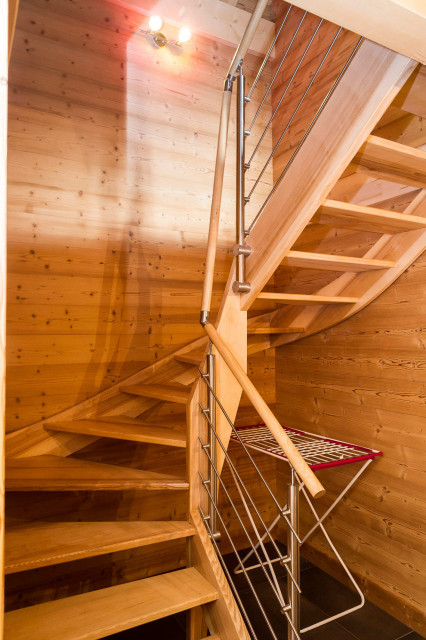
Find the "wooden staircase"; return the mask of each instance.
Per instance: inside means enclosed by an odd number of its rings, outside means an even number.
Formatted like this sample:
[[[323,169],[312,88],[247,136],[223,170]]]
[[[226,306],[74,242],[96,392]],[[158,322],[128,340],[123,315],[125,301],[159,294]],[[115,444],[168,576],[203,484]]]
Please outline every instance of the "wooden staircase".
[[[210,640],[248,640],[249,636],[199,516],[198,441],[202,418],[197,404],[202,398],[198,370],[209,343],[207,336],[185,346],[111,388],[52,418],[7,436],[6,490],[12,492],[131,491],[166,492],[171,505],[177,491],[189,494],[186,521],[72,522],[28,522],[9,528],[6,535],[5,571],[9,574],[146,546],[187,539],[186,568],[8,612],[5,621],[5,640],[54,640],[92,640],[182,611],[190,611],[190,640],[197,640],[206,635],[206,619],[213,634]],[[233,268],[216,323],[217,333],[231,348],[242,369],[247,367],[247,355],[299,339],[346,319],[372,301],[410,265],[426,246],[426,152],[370,134],[395,96],[397,83],[401,84],[415,66],[411,62],[372,43],[364,43],[355,62],[354,79],[344,77],[333,98],[342,116],[343,137],[330,137],[330,154],[318,165],[313,161],[333,125],[326,107],[315,135],[302,150],[306,158],[297,159],[258,221],[248,242],[253,249],[247,263],[251,292],[240,295],[232,293]],[[188,462],[180,477],[150,469],[130,468],[82,458],[81,451],[101,438],[185,450]],[[410,204],[401,212],[382,208],[380,199],[368,205],[332,198],[350,176],[359,175],[413,187]],[[223,363],[219,365],[218,393],[231,419],[235,419],[242,388]],[[315,251],[315,247],[330,243],[334,229],[349,233],[333,252]],[[313,282],[323,281],[324,272],[338,275],[314,291],[306,292],[305,270]],[[283,194],[290,190],[293,209],[283,216]],[[359,127],[349,124],[362,105]],[[289,283],[289,271],[291,290],[282,290],[281,279]],[[218,421],[221,434],[230,428]],[[344,104],[349,94],[355,105]],[[203,605],[206,618],[198,614]],[[365,75],[372,72],[364,88]]]

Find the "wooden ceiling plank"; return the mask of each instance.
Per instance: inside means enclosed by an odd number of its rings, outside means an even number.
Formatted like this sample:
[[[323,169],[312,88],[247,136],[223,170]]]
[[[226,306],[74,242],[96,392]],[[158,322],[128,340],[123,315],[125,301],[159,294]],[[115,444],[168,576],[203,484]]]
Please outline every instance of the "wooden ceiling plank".
[[[372,2],[368,0],[316,0],[295,0],[294,4],[299,7],[334,23],[342,26],[371,40],[424,64],[426,63],[426,40],[424,36],[426,29],[426,6],[424,2],[413,2],[413,0],[383,0]]]

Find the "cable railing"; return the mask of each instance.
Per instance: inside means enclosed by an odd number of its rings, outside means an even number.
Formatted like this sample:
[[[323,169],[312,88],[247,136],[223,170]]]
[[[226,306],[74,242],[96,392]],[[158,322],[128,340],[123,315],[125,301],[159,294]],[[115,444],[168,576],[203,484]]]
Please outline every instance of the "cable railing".
[[[199,371],[207,393],[207,407],[199,407],[207,423],[207,438],[198,437],[204,459],[198,472],[204,494],[198,508],[253,640],[269,637],[275,640],[283,636],[273,623],[251,572],[256,569],[260,572],[278,609],[286,619],[289,639],[299,640],[301,634],[356,610],[364,603],[362,593],[332,543],[323,525],[323,520],[352,484],[347,487],[323,516],[318,516],[308,494],[316,499],[326,491],[312,470],[312,461],[304,458],[306,447],[280,423],[246,374],[230,344],[223,339],[209,319],[213,287],[214,271],[233,85],[236,84],[236,220],[232,290],[234,294],[250,292],[250,286],[245,277],[245,261],[250,254],[249,235],[276,193],[289,168],[317,122],[361,45],[363,38],[345,40],[344,28],[336,26],[335,33],[328,22],[327,32],[323,33],[326,22],[290,4],[286,10],[267,52],[260,64],[248,93],[243,61],[269,0],[259,0],[235,54],[225,81],[221,111],[200,321],[210,341],[206,372]],[[347,611],[300,629],[300,547],[317,528],[322,531],[361,599],[361,603]],[[225,408],[227,400],[217,396],[215,382],[215,361],[217,357],[226,365],[261,419],[275,450],[286,459],[290,467],[291,481],[287,488],[287,502],[283,506],[270,485]],[[251,477],[263,491],[276,516],[269,525],[228,450],[229,436],[248,464]],[[317,521],[301,540],[299,533],[299,494],[303,496]],[[241,595],[239,578],[244,579],[265,628],[259,632]],[[241,553],[241,539],[234,540],[233,530],[223,512],[223,503],[240,529],[247,552]],[[287,530],[287,544],[285,552],[271,532],[280,521]],[[237,564],[232,568],[221,552],[222,542],[232,551]],[[250,203],[256,207],[248,227],[246,223],[246,207]],[[247,140],[256,134],[257,138],[246,158]],[[338,65],[328,65],[333,53]],[[261,194],[260,184],[267,186],[266,195]],[[220,410],[220,431],[215,415]],[[356,480],[372,459],[356,474]],[[245,564],[250,557],[254,557],[254,564]]]
[[[210,352],[206,358],[206,371],[200,370],[200,375],[206,386],[208,402],[206,407],[198,405],[208,424],[208,441],[199,436],[201,448],[207,458],[208,478],[199,470],[200,480],[208,499],[209,509],[207,514],[200,505],[199,511],[253,640],[265,639],[265,630],[272,640],[278,640],[277,631],[271,621],[270,603],[265,598],[265,587],[259,588],[259,575],[255,581],[250,577],[252,569],[258,569],[267,587],[266,596],[272,593],[274,602],[292,630],[294,640],[299,640],[300,576],[298,546],[302,542],[298,533],[298,509],[296,505],[299,497],[299,481],[292,467],[292,482],[289,488],[288,506],[281,504],[216,394],[215,387],[215,357],[210,344]],[[216,410],[211,411],[214,404],[223,415],[245,461],[244,468],[249,467],[251,476],[255,477],[277,516],[287,527],[287,552],[277,543],[248,488],[217,429]],[[234,521],[238,522],[245,541],[244,545],[255,558],[258,563],[247,567],[239,548],[242,544],[235,541],[231,527],[226,523],[218,497],[218,487],[221,495],[221,503],[225,501]],[[248,611],[241,594],[241,585],[238,580],[238,574],[242,575],[264,625],[254,624],[252,612]],[[219,470],[217,463],[217,449],[222,450],[228,473]],[[232,569],[229,555],[225,558],[221,551],[222,542],[231,550],[235,561]],[[274,569],[277,562],[285,570],[287,581]]]

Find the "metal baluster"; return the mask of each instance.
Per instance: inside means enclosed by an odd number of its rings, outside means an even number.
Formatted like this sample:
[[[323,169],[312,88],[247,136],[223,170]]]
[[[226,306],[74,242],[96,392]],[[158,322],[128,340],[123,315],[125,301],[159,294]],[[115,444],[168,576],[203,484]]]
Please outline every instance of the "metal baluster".
[[[250,255],[250,248],[244,245],[245,235],[245,79],[241,63],[239,70],[239,74],[237,77],[237,130],[236,153],[236,243],[233,249],[234,256],[236,257],[236,279],[232,286],[235,293],[250,292],[250,284],[245,281],[245,262],[246,256]]]
[[[220,541],[221,534],[217,529],[217,514],[215,509],[213,503],[217,504],[218,494],[218,483],[216,478],[215,469],[217,462],[217,447],[215,434],[216,430],[216,407],[215,392],[216,386],[215,363],[215,356],[212,352],[212,345],[210,342],[210,351],[206,358],[206,376],[209,382],[208,387],[207,408],[205,411],[209,417],[208,422],[209,426],[208,431],[208,445],[211,461],[209,465],[209,472],[208,479],[210,487],[210,491],[213,499],[210,503],[209,509],[210,523],[212,534],[215,538]]]
[[[288,591],[288,596],[291,608],[289,615],[292,625],[288,630],[288,640],[296,640],[300,629],[300,591],[296,588],[295,583],[300,584],[300,553],[299,544],[296,535],[299,530],[299,485],[294,470],[291,471],[291,482],[288,486],[287,491],[288,505],[290,512],[290,520],[292,525],[292,529],[289,528],[287,534],[287,552],[290,558],[290,563],[289,567],[293,580],[287,577]]]

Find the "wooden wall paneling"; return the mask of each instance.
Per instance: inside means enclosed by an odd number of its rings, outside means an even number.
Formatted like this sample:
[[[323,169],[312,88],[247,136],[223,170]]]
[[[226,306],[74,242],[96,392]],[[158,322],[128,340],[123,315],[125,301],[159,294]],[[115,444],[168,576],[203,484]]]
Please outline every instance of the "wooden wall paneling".
[[[329,329],[294,344],[277,348],[277,413],[285,424],[382,450],[384,455],[373,462],[362,479],[354,486],[348,497],[327,521],[332,538],[359,579],[368,598],[424,636],[424,606],[421,573],[425,568],[421,551],[425,543],[422,523],[426,509],[422,466],[423,430],[426,413],[423,356],[425,341],[425,311],[422,297],[426,294],[424,275],[426,260],[423,254],[378,298],[355,316]],[[327,490],[325,501],[337,493],[342,481],[350,475],[351,467],[321,477]],[[329,556],[320,536],[314,539],[308,555],[324,567]]]
[[[135,11],[95,0],[70,6],[64,0],[48,7],[40,0],[22,1],[11,63],[9,189],[9,372],[8,429],[15,430],[74,405],[159,358],[200,335],[198,313],[216,140],[218,107],[232,48],[197,34],[181,55],[155,50],[147,39],[134,33],[146,18]],[[229,249],[233,243],[233,155],[230,151],[225,184],[213,309],[218,308],[231,260]],[[261,58],[248,54],[245,68],[249,83],[254,76]],[[253,105],[259,104],[270,70],[253,95]],[[265,125],[271,105],[265,105],[257,127]],[[259,199],[268,192],[267,173],[259,191]],[[257,162],[260,167],[271,147],[264,147]],[[230,132],[232,145],[235,118],[232,113]],[[61,379],[54,379],[62,365]]]
[[[10,39],[11,35],[8,31],[8,4],[7,0],[2,0],[0,4],[0,638],[3,639],[4,613],[4,530],[5,510],[4,469],[5,451],[4,440],[5,436],[6,364],[6,267],[7,233],[7,223],[6,219],[7,211],[7,125],[8,103],[8,59],[10,47]]]

